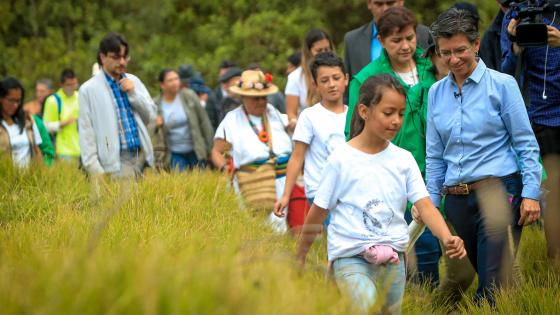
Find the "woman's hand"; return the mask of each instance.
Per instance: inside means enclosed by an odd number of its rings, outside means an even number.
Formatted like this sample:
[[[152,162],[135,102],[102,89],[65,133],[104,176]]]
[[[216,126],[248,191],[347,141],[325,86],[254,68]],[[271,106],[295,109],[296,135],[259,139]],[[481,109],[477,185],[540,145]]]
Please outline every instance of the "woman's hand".
[[[539,219],[540,215],[540,206],[539,201],[527,198],[523,198],[521,203],[520,210],[520,220],[518,221],[518,225],[522,225],[524,226],[529,225],[533,223]]]
[[[288,204],[289,202],[289,196],[287,196],[283,195],[281,199],[276,202],[274,206],[274,213],[276,216],[281,218],[285,216],[284,209]]]
[[[443,241],[444,246],[446,250],[445,252],[448,257],[461,259],[465,257],[466,255],[466,251],[464,247],[464,243],[462,239],[457,236],[450,236]]]

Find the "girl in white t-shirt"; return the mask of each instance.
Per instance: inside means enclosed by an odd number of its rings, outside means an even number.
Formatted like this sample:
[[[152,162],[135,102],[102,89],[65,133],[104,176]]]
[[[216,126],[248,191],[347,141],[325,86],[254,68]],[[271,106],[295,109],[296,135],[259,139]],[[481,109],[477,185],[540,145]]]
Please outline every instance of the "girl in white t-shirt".
[[[387,292],[384,308],[393,314],[399,314],[405,287],[405,269],[403,255],[408,242],[408,227],[403,215],[408,200],[419,210],[422,219],[437,238],[443,242],[447,254],[452,258],[462,258],[467,255],[460,237],[452,236],[440,213],[432,204],[415,160],[409,152],[390,143],[401,127],[405,108],[405,93],[399,82],[390,75],[382,74],[367,79],[360,89],[358,104],[353,116],[350,141],[336,149],[330,156],[322,172],[321,180],[312,206],[303,227],[297,255],[303,265],[306,255],[314,239],[320,230],[329,210],[331,216],[328,232],[328,258],[333,268],[335,280],[341,291],[349,295],[360,311],[365,312],[376,303],[378,292]]]
[[[332,51],[334,50],[334,46],[328,34],[319,29],[311,29],[306,35],[302,47],[302,61],[300,67],[289,74],[285,90],[286,100],[286,111],[289,121],[288,129],[294,130],[299,114],[305,108],[314,104],[319,100],[313,84],[313,79],[309,67],[309,63],[318,53]]]
[[[322,101],[311,107],[304,109],[301,113],[292,138],[294,142],[294,148],[288,164],[286,180],[283,196],[275,205],[275,212],[280,218],[284,216],[283,209],[287,206],[298,175],[304,169],[305,194],[311,204],[315,196],[323,168],[329,155],[333,152],[335,148],[345,143],[344,130],[347,107],[343,102],[343,96],[348,80],[342,59],[332,52],[325,52],[317,55],[310,65],[314,86],[321,97]]]
[[[7,78],[0,82],[0,155],[9,154],[13,162],[16,166],[23,167],[28,166],[32,160],[42,161],[42,155],[38,145],[42,145],[42,139],[33,118],[25,113],[23,109],[24,89],[20,82],[14,78]]]

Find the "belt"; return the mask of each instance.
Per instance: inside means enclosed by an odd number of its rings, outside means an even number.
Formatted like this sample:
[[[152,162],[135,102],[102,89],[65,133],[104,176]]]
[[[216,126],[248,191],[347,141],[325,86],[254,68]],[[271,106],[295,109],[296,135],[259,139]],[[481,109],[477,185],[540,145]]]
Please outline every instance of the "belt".
[[[485,185],[487,185],[489,180],[503,180],[519,176],[518,172],[501,177],[490,177],[477,181],[470,183],[461,183],[457,185],[451,186],[444,186],[442,190],[442,195],[468,195],[475,190],[479,189]]]

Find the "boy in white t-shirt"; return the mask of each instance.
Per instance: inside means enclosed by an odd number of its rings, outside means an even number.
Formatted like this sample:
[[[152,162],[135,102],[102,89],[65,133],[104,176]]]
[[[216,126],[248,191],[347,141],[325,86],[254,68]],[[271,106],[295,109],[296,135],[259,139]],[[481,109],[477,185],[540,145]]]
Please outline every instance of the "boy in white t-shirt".
[[[345,71],[342,59],[332,52],[325,52],[317,55],[313,60],[310,65],[314,85],[322,100],[313,106],[303,110],[299,117],[292,139],[294,143],[294,148],[288,164],[286,180],[283,196],[275,205],[275,213],[279,216],[284,216],[283,209],[287,206],[298,175],[304,166],[304,180],[306,196],[311,204],[317,190],[322,170],[328,157],[335,148],[345,143],[344,130],[347,107],[343,102],[343,95],[348,82],[348,77]]]
[[[399,314],[404,293],[406,276],[403,255],[408,242],[408,227],[404,217],[407,201],[414,204],[423,220],[437,238],[443,242],[447,254],[452,258],[464,258],[466,254],[462,240],[456,236],[452,236],[440,213],[431,202],[419,169],[411,153],[390,143],[401,128],[405,109],[405,91],[395,78],[387,74],[367,78],[360,89],[359,103],[353,115],[350,140],[332,153],[322,171],[322,175],[315,199],[303,227],[297,254],[298,259],[304,265],[306,255],[316,236],[321,230],[323,221],[329,211],[331,219],[328,229],[328,259],[332,264],[335,280],[342,292],[350,296],[359,312],[367,312],[375,303],[380,292],[386,292],[384,309],[393,314]]]

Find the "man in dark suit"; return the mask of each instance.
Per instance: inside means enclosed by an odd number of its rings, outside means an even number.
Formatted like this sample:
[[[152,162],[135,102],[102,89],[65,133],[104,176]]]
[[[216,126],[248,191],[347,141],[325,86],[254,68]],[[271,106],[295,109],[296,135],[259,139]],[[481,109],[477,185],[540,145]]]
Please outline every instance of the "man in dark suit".
[[[344,43],[345,50],[344,57],[344,61],[351,80],[359,71],[373,60],[377,59],[382,50],[381,45],[377,38],[377,30],[376,25],[377,21],[384,11],[390,7],[395,6],[404,6],[404,0],[367,0],[367,6],[373,16],[373,20],[366,24],[345,34]],[[430,45],[432,41],[429,31],[429,28],[424,25],[419,24],[416,29],[417,35],[417,45],[423,49],[427,49]]]

